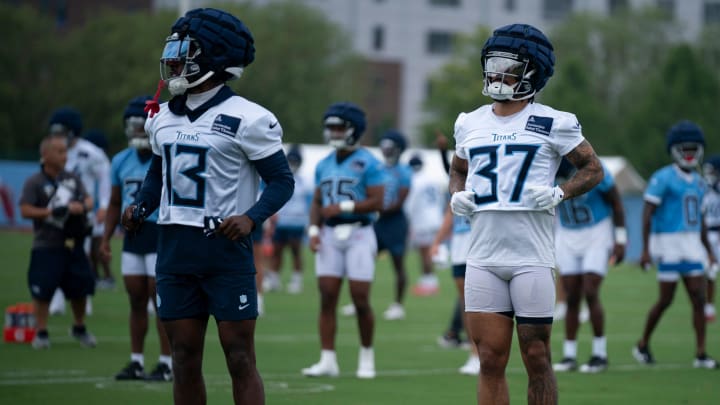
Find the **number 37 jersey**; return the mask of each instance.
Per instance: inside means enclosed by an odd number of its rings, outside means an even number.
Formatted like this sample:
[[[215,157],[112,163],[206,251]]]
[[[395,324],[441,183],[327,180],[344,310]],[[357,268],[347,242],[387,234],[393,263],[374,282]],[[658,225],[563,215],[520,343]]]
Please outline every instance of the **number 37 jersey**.
[[[556,110],[538,103],[530,103],[522,111],[510,116],[504,117],[496,116],[489,104],[469,113],[461,113],[455,123],[456,153],[458,157],[468,161],[468,171],[465,189],[475,192],[476,211],[539,211],[534,200],[525,192],[529,186],[553,186],[556,174],[561,158],[580,144],[584,139],[580,125],[574,114]]]

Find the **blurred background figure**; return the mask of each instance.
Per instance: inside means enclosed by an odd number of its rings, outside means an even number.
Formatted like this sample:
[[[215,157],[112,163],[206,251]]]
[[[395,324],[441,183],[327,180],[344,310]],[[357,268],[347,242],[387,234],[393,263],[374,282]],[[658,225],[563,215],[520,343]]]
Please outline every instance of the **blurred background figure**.
[[[32,345],[36,349],[46,349],[50,347],[48,328],[49,305],[54,292],[59,289],[70,299],[74,323],[69,333],[85,347],[96,347],[96,338],[87,331],[85,324],[86,299],[94,291],[94,280],[82,242],[91,233],[87,212],[92,209],[93,203],[78,176],[65,170],[67,155],[67,143],[65,137],[57,135],[48,135],[40,144],[41,170],[26,180],[20,199],[20,211],[23,218],[32,219],[34,236],[28,275],[28,285],[33,299],[37,329]]]
[[[703,174],[708,187],[702,203],[702,210],[707,232],[708,241],[716,258],[720,257],[720,155],[714,155],[705,160],[703,167]],[[709,264],[706,272],[707,282],[706,304],[704,310],[707,323],[715,321],[716,317],[715,299],[716,281],[719,269],[717,263],[713,266]]]
[[[283,266],[283,256],[287,248],[291,253],[292,272],[287,287],[287,292],[291,294],[299,294],[303,289],[303,273],[302,246],[305,232],[308,222],[310,203],[312,196],[312,186],[305,181],[299,174],[299,170],[302,164],[302,152],[299,145],[292,145],[287,154],[288,163],[293,173],[295,181],[295,187],[293,195],[278,213],[270,218],[273,224],[272,241],[273,247],[268,270],[264,273],[263,291],[273,291],[282,289],[281,278],[280,274]]]
[[[155,272],[158,238],[157,211],[146,218],[143,225],[137,232],[125,233],[121,256],[121,271],[130,306],[129,322],[130,342],[130,362],[114,377],[118,380],[139,380],[172,381],[172,363],[170,346],[161,321],[158,316],[155,320],[160,346],[160,354],[157,364],[149,374],[145,373],[144,343],[148,330],[149,317],[147,307],[149,301],[156,313],[156,281]],[[140,96],[130,100],[123,113],[124,131],[128,141],[128,147],[114,156],[111,165],[111,196],[107,212],[103,235],[99,247],[99,253],[106,262],[111,261],[111,239],[120,221],[122,211],[134,202],[152,160],[152,152],[148,136],[144,129],[146,114],[144,110],[146,100],[150,100],[151,96]]]
[[[105,227],[105,222],[96,222],[93,226],[89,257],[90,257],[91,267],[96,278],[96,285],[98,289],[106,290],[115,288],[115,281],[111,269],[111,264],[99,251],[99,246],[103,236]],[[104,132],[98,129],[90,129],[84,133],[84,138],[99,148],[107,156],[109,144]],[[96,181],[92,194],[97,195],[100,184]],[[94,209],[99,209],[97,200]],[[98,271],[102,269],[102,274]]]
[[[93,225],[104,222],[110,195],[110,163],[104,152],[88,140],[81,137],[83,128],[82,116],[77,110],[71,107],[61,107],[53,112],[49,121],[49,134],[64,136],[68,145],[66,170],[76,174],[80,179],[95,204],[90,214],[90,220]],[[65,313],[65,301],[61,291],[59,290],[53,297],[50,307],[50,314]],[[89,236],[84,243],[86,254],[90,257],[91,238]],[[86,311],[88,315],[92,313],[91,302],[88,298]]]
[[[421,260],[422,272],[419,280],[412,291],[415,295],[422,296],[435,295],[439,290],[439,282],[434,270],[433,259],[431,248],[434,239],[443,221],[443,212],[446,206],[447,199],[440,192],[432,181],[430,177],[422,175],[423,162],[419,154],[415,154],[410,159],[408,163],[412,170],[411,187],[403,209],[410,223],[410,245],[417,249]]]
[[[384,159],[384,166],[385,188],[383,204],[378,220],[374,224],[375,233],[377,238],[378,253],[387,250],[391,257],[393,267],[395,274],[395,284],[394,299],[382,316],[387,320],[400,320],[405,318],[405,310],[403,303],[407,287],[407,274],[405,266],[405,258],[409,229],[408,221],[403,208],[411,187],[412,171],[407,164],[400,163],[400,157],[408,145],[404,135],[396,130],[389,130],[382,135],[379,145]]]

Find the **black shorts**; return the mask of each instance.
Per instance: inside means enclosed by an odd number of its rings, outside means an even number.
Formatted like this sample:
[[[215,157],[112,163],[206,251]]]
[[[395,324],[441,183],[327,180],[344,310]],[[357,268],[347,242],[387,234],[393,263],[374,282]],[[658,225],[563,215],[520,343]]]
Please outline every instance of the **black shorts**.
[[[409,227],[407,219],[402,211],[397,213],[380,217],[374,225],[375,234],[377,239],[378,251],[387,250],[394,257],[403,256],[406,250]]]
[[[274,243],[288,243],[294,240],[297,241],[302,241],[305,231],[304,227],[277,227],[274,233],[272,238]]]
[[[50,301],[56,289],[61,288],[67,298],[72,300],[83,298],[94,293],[95,280],[82,244],[78,243],[72,250],[63,247],[51,248],[36,248],[32,250],[28,275],[28,284],[32,297],[40,301]]]
[[[212,314],[217,321],[234,321],[256,319],[258,315],[257,298],[257,291],[254,273],[226,272],[210,274],[181,274],[163,273],[157,272],[156,277],[157,301],[158,314],[162,320],[167,321],[182,319],[203,319]]]

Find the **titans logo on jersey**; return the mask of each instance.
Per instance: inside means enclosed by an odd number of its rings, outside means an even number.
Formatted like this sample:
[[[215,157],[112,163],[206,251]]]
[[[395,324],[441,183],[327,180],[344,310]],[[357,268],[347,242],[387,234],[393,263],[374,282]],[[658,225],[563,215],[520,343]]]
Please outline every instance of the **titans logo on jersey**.
[[[588,192],[577,197],[561,202],[557,208],[561,225],[566,228],[575,229],[590,227],[600,222],[611,215],[612,209],[606,201],[604,195],[614,186],[614,180],[610,172],[603,166],[604,177],[601,182]]]
[[[684,172],[675,165],[669,165],[662,168],[653,174],[644,195],[644,200],[658,206],[652,218],[652,233],[658,233],[700,232],[701,227],[701,204],[705,190],[705,183],[697,172]]]
[[[361,201],[367,199],[366,187],[382,185],[385,178],[382,169],[382,164],[366,149],[361,148],[356,150],[350,155],[338,162],[336,151],[332,151],[329,155],[319,162],[315,171],[315,185],[320,188],[322,199],[322,207],[332,205],[346,200]],[[340,215],[344,222],[371,221],[375,220],[371,214],[349,214],[345,213]]]
[[[584,140],[581,129],[574,114],[556,110],[538,103],[532,103],[515,115],[508,117],[499,117],[494,114],[491,105],[485,105],[470,113],[461,113],[455,123],[456,153],[458,157],[468,161],[468,173],[465,188],[475,192],[476,211],[496,210],[507,211],[518,211],[539,210],[533,200],[523,192],[527,186],[535,185],[552,186],[561,157],[570,152]]]
[[[163,188],[158,219],[159,224],[175,224],[204,227],[204,217],[209,216],[225,217],[244,213],[255,203],[259,185],[259,177],[251,161],[263,159],[281,150],[282,129],[274,115],[264,108],[240,96],[234,95],[222,103],[211,107],[191,123],[186,115],[174,115],[165,104],[154,117],[146,121],[145,130],[150,136],[153,153],[163,157]]]

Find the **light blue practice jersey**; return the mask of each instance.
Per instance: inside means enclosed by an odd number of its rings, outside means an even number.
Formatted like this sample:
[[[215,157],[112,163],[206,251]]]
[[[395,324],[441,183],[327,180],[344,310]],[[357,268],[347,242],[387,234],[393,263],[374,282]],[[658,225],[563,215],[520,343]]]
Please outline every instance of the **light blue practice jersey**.
[[[122,202],[121,213],[134,202],[149,168],[152,157],[152,153],[143,163],[136,149],[132,148],[126,148],[114,156],[111,163],[111,186],[120,186]],[[151,222],[157,222],[158,211],[156,210],[145,220]]]
[[[294,176],[295,184],[294,191],[292,197],[287,202],[277,213],[277,220],[276,227],[281,228],[304,228],[308,223],[309,219],[310,205],[312,197],[312,188],[305,179],[297,175]]]
[[[412,170],[410,166],[405,164],[398,164],[394,166],[389,166],[383,165],[382,167],[385,174],[385,190],[383,203],[383,207],[386,209],[397,202],[399,198],[400,190],[403,188],[410,188],[412,177]]]
[[[701,204],[705,190],[705,184],[700,175],[695,171],[688,173],[684,172],[674,165],[669,165],[660,169],[653,174],[644,195],[644,200],[657,206],[652,219],[651,233],[701,232]]]
[[[600,183],[588,192],[577,197],[562,202],[557,209],[560,219],[560,224],[565,228],[574,229],[578,229],[590,227],[600,222],[612,214],[612,209],[609,203],[605,200],[604,195],[615,185],[614,180],[610,172],[603,166],[604,176]]]
[[[348,200],[359,201],[367,199],[366,187],[383,185],[385,179],[380,162],[366,149],[360,147],[340,162],[337,159],[337,154],[334,150],[317,164],[315,172],[315,186],[320,188],[323,207]],[[344,213],[339,216],[344,222],[372,221],[376,218],[374,214],[354,214]]]
[[[453,220],[452,233],[456,235],[468,233],[471,230],[469,218],[464,216],[453,215]]]

